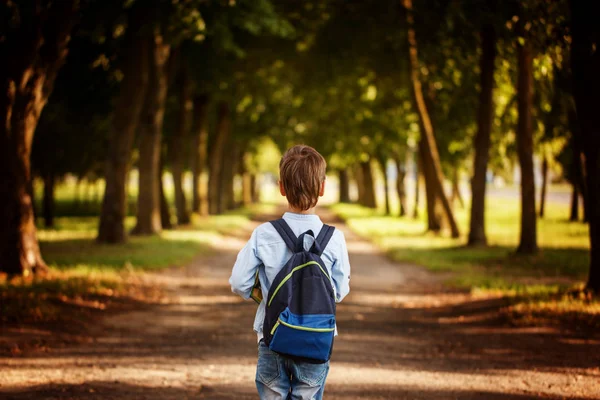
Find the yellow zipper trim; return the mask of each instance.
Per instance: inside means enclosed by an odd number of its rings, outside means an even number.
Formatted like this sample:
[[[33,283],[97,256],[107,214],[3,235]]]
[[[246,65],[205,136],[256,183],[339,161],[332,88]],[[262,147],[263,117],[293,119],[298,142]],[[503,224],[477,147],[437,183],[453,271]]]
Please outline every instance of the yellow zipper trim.
[[[326,276],[328,277],[328,275],[318,262],[314,261],[310,261],[306,263],[296,267],[282,280],[273,293],[273,294],[269,300],[268,305],[269,307],[272,302],[275,296],[281,287],[292,277],[293,273],[300,269],[301,269],[310,265],[317,265]]]
[[[280,325],[280,321],[278,320],[274,326],[271,331],[271,336],[273,336],[275,331],[278,327]]]
[[[314,332],[330,332],[335,330],[335,328],[312,328],[300,326],[293,325],[282,321],[280,318],[272,331],[272,335],[277,326],[280,324],[290,328],[295,329]]]

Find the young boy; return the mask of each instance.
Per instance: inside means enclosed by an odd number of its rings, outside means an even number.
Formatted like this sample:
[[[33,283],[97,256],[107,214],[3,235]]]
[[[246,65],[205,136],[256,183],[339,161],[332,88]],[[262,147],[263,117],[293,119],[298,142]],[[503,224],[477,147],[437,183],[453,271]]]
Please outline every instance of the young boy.
[[[254,323],[254,329],[258,337],[258,361],[256,377],[257,389],[262,400],[311,399],[322,400],[326,377],[329,370],[329,362],[318,364],[301,361],[283,356],[270,350],[263,340],[263,324],[265,317],[265,299],[275,277],[293,254],[271,223],[265,223],[255,229],[249,241],[239,253],[229,281],[234,292],[247,299],[251,296],[257,270],[261,288],[264,296],[258,308]],[[281,195],[286,197],[289,211],[284,214],[283,218],[297,237],[310,229],[317,236],[324,224],[315,213],[318,198],[324,194],[326,171],[326,161],[314,148],[299,144],[289,149],[283,156],[280,162],[280,179],[279,183]],[[340,302],[349,292],[350,265],[344,236],[341,231],[335,230],[321,257],[333,284],[335,301]],[[309,250],[315,241],[307,235],[304,240],[304,249]]]

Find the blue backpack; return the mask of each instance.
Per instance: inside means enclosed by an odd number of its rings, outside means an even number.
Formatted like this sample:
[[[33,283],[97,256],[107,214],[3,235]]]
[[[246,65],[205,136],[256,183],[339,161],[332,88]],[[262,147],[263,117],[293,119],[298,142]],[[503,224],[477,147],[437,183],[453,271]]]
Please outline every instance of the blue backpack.
[[[293,254],[271,284],[266,303],[266,314],[263,327],[264,342],[272,350],[282,355],[304,361],[315,363],[323,363],[329,360],[332,352],[335,324],[336,303],[331,279],[320,256],[334,233],[335,228],[324,224],[312,247],[306,252],[304,248],[304,239],[305,235],[315,236],[311,230],[304,233],[297,238],[291,229],[283,219],[270,221]]]

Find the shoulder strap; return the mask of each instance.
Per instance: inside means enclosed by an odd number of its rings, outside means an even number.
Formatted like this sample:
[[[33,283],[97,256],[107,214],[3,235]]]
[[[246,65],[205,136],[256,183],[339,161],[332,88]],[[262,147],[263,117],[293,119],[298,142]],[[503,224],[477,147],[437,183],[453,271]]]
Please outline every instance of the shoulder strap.
[[[317,242],[319,246],[317,247],[319,248],[318,255],[321,256],[332,236],[335,230],[335,227],[329,225],[323,224],[323,226],[320,231],[316,239],[316,243]]]
[[[270,221],[270,222],[285,242],[287,247],[293,252],[295,252],[297,238],[289,226],[282,217],[281,219]]]

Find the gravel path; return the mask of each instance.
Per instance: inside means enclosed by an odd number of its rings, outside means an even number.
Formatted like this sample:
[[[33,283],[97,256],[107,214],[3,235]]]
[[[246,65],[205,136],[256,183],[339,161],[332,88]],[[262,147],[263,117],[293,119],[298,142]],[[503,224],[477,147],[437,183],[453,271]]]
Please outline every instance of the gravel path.
[[[418,267],[391,262],[371,244],[359,238],[340,222],[336,224],[346,234],[352,267],[351,293],[338,308],[339,337],[336,341],[331,371],[327,382],[326,399],[535,399],[600,399],[600,338],[581,337],[547,328],[513,328],[498,321],[499,299],[475,299],[465,294],[444,291],[437,277]],[[175,268],[148,278],[166,286],[173,300],[105,318],[94,330],[92,342],[12,358],[0,358],[0,399],[256,399],[254,380],[256,357],[256,338],[251,328],[256,306],[231,294],[227,281],[237,252],[249,236],[249,230],[234,234],[219,242],[217,255],[200,258],[185,268]]]

